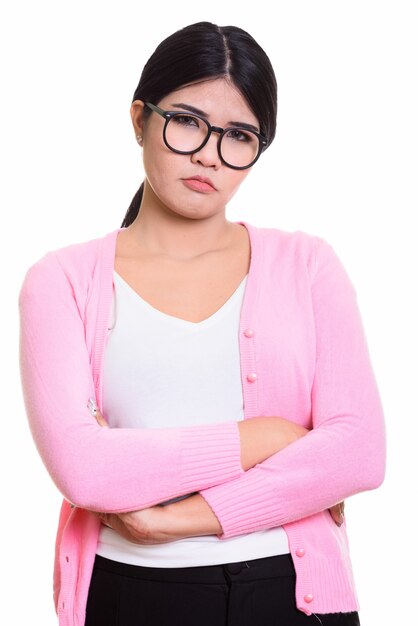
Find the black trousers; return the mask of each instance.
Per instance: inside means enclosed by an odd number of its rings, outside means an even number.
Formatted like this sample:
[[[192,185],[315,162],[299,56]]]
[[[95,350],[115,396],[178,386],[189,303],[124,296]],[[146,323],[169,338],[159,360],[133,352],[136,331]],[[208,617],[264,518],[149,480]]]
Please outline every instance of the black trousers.
[[[179,568],[160,568],[136,566],[116,562],[96,555],[89,592],[85,626],[316,626],[360,626],[358,612],[307,615],[296,608],[295,599],[296,574],[290,554],[286,554],[235,563]]]

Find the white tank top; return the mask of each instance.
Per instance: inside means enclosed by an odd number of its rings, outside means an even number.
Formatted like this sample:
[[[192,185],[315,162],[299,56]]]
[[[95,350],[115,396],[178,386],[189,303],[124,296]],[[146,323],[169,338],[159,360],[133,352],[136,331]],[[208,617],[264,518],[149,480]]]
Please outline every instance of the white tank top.
[[[208,318],[198,323],[187,321],[161,312],[143,299],[114,270],[113,318],[105,352],[103,410],[110,427],[139,428],[162,428],[212,423],[244,419],[240,369],[239,330],[240,312],[247,276],[224,305]],[[101,556],[125,563],[153,567],[188,567],[240,561],[289,553],[287,535],[281,527],[258,531],[222,540],[215,535],[192,537],[161,544],[141,545],[127,541],[110,528],[102,526],[96,552]],[[173,502],[189,496],[185,495],[166,502]]]

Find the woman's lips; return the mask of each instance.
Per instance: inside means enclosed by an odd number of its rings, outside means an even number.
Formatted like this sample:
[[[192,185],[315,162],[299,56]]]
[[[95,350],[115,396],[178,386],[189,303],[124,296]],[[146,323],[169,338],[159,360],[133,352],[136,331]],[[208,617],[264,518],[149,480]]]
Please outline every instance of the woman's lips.
[[[213,185],[206,180],[196,177],[191,178],[182,179],[184,184],[191,189],[197,191],[207,193],[215,192],[216,190]]]

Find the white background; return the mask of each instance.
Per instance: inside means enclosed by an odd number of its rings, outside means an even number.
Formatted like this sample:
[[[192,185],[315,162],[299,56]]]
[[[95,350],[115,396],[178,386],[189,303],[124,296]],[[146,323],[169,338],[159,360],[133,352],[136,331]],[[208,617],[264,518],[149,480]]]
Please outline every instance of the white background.
[[[249,31],[268,53],[276,71],[279,91],[277,136],[227,208],[228,220],[242,219],[255,225],[305,231],[327,238],[342,259],[356,287],[387,422],[388,462],[386,479],[381,489],[356,495],[346,502],[347,523],[363,626],[412,625],[416,619],[416,518],[414,514],[417,422],[417,247],[416,240],[418,127],[416,2],[401,1],[276,1],[275,11],[263,0],[245,6],[241,1],[201,3],[99,2],[65,1],[5,2],[0,19],[0,40],[2,65],[0,130],[2,159],[1,207],[2,353],[1,522],[2,622],[8,626],[27,624],[56,625],[51,593],[53,548],[60,498],[37,454],[28,429],[21,394],[17,360],[18,330],[17,294],[26,269],[48,250],[102,235],[118,227],[144,174],[129,115],[130,103],[144,63],[161,40],[180,27],[201,20],[237,25]]]

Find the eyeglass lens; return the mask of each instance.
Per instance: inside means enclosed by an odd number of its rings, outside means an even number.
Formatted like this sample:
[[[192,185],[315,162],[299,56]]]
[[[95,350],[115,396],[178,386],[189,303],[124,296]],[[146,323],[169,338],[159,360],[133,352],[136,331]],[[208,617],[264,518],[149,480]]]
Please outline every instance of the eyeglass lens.
[[[192,115],[179,114],[170,118],[166,127],[166,140],[170,147],[176,150],[184,152],[189,152],[197,151],[206,140],[209,130],[204,121],[199,118]],[[221,154],[226,163],[236,167],[244,167],[250,164],[257,156],[259,149],[259,139],[253,132],[238,128],[234,128],[227,131],[222,137],[220,148]]]

